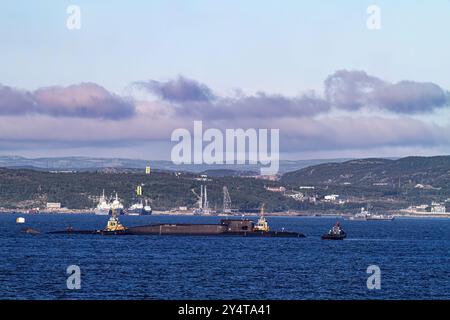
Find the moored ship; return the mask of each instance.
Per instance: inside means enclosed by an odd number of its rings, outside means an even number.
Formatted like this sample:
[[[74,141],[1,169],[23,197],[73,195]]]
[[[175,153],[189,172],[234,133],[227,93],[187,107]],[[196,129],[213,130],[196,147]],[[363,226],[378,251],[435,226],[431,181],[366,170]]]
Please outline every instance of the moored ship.
[[[151,215],[152,213],[152,209],[150,205],[149,206],[146,200],[145,206],[141,200],[141,202],[133,204],[126,210],[125,214],[128,215]]]
[[[143,184],[136,186],[136,195],[138,199],[140,199],[141,200],[133,204],[126,210],[125,214],[134,216],[141,215],[151,215],[152,213],[152,209],[150,205],[149,206],[148,201],[149,200],[145,199],[145,205],[143,204],[142,193],[142,188]]]
[[[362,207],[360,212],[353,215],[347,216],[346,219],[354,221],[366,221],[367,219],[368,214],[369,216],[369,211]]]
[[[111,209],[111,205],[105,196],[105,191],[103,190],[102,196],[100,196],[97,206],[94,212],[95,212],[96,215],[108,215]]]
[[[123,214],[123,205],[119,200],[117,193],[116,192],[115,199],[111,202],[106,198],[104,190],[103,191],[102,195],[99,199],[99,201],[96,208],[94,212],[97,215],[112,215],[112,211],[116,209],[116,213],[120,215]]]
[[[387,221],[391,221],[395,219],[396,218],[392,215],[378,214],[369,214],[368,216],[367,214],[366,220],[376,220]]]

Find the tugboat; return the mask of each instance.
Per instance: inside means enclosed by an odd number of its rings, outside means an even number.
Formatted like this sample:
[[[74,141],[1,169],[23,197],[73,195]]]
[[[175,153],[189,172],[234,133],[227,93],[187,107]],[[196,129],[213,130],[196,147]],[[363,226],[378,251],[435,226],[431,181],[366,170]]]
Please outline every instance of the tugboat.
[[[103,235],[113,235],[128,234],[127,229],[127,228],[122,225],[119,220],[116,213],[116,209],[112,207],[112,211],[111,216],[108,221],[106,226],[105,229],[104,229],[99,232]]]
[[[260,215],[256,225],[254,226],[253,230],[258,231],[268,232],[270,229],[267,220],[264,215],[264,208],[265,204],[263,204],[261,208]]]
[[[339,221],[332,227],[332,229],[326,234],[322,235],[322,240],[342,240],[346,238],[346,233],[341,229]]]

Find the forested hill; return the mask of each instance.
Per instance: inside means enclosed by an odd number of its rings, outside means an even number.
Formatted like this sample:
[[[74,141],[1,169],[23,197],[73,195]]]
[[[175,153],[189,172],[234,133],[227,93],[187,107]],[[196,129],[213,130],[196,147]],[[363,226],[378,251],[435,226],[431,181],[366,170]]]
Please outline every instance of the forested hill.
[[[193,190],[199,193],[201,185],[207,185],[209,202],[212,207],[221,210],[223,201],[223,187],[227,186],[232,200],[233,208],[243,211],[257,211],[264,202],[268,211],[305,210],[344,210],[361,207],[361,203],[368,202],[386,209],[397,209],[413,204],[429,204],[433,201],[444,201],[450,197],[450,155],[437,157],[408,157],[396,160],[384,159],[368,159],[352,160],[341,163],[330,163],[315,165],[282,175],[280,181],[268,181],[245,176],[249,173],[226,170],[211,170],[204,172],[208,177],[202,177],[202,173],[163,171],[154,170],[148,175],[139,170],[112,168],[108,170],[104,168],[99,171],[65,172],[51,172],[43,170],[13,169],[0,168],[0,208],[22,208],[45,207],[47,202],[61,202],[63,206],[73,209],[94,208],[104,188],[106,195],[113,195],[116,191],[126,207],[135,201],[134,192],[137,185],[143,184],[143,196],[149,200],[153,208],[163,210],[176,208],[180,206],[194,207],[198,199]],[[324,201],[324,195],[336,194],[347,200],[344,204]],[[279,189],[280,185],[286,188]]]
[[[283,183],[294,186],[299,185],[333,186],[340,185],[349,185],[365,187],[370,186],[383,185],[395,187],[407,186],[416,187],[418,184],[436,188],[449,189],[450,185],[450,156],[436,156],[434,157],[407,157],[396,160],[382,159],[373,158],[369,159],[352,160],[341,163],[329,163],[312,166],[284,174],[282,178]]]
[[[187,173],[177,173],[169,171],[153,171],[148,175],[134,171],[113,170],[97,172],[60,172],[56,173],[23,169],[10,169],[0,168],[0,207],[9,208],[20,208],[45,207],[47,202],[61,202],[63,206],[74,209],[89,208],[95,207],[99,197],[104,189],[107,196],[117,193],[126,206],[134,202],[134,194],[137,185],[143,184],[143,197],[150,199],[153,209],[169,209],[184,206],[192,207],[196,205],[197,198],[192,189],[200,194],[200,185],[207,185],[208,191],[208,199],[211,206],[221,209],[223,201],[223,187],[227,185],[233,204],[233,208],[243,210],[257,210],[264,201],[268,210],[285,210],[296,205],[295,201],[284,197],[280,194],[268,191],[264,188],[266,181],[256,179],[233,176],[209,176],[207,181],[202,181],[199,174]]]

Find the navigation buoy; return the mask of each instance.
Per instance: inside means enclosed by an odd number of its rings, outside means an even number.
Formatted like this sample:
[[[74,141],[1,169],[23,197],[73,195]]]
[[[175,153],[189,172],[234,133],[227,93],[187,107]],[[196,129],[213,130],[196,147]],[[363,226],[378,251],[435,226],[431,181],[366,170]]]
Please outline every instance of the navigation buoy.
[[[17,217],[19,218],[16,218],[16,222],[17,224],[21,224],[25,223],[25,218],[21,217]]]

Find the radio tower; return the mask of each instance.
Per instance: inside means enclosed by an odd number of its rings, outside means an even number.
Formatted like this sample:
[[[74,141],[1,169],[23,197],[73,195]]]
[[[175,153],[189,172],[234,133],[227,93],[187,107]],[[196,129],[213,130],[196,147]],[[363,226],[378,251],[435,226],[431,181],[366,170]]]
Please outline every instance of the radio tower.
[[[205,184],[204,189],[204,209],[208,210],[209,208],[209,204],[207,196],[207,187]]]
[[[231,213],[231,199],[228,190],[226,186],[224,186],[223,189],[223,213]]]
[[[201,190],[199,202],[199,209],[203,209],[203,185],[201,185]]]

